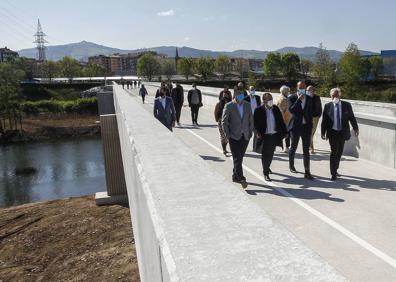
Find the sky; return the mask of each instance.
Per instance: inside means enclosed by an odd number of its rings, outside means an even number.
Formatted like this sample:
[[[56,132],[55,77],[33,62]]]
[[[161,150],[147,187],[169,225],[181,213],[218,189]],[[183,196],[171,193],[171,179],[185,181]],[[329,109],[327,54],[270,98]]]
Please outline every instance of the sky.
[[[34,47],[33,38],[39,17],[50,46],[78,42],[85,40],[99,44],[122,49],[132,49],[161,46],[186,46],[201,49],[221,51],[231,51],[241,49],[249,49],[271,51],[287,46],[299,47],[324,45],[327,49],[344,50],[350,42],[356,43],[361,50],[377,51],[396,48],[396,21],[395,16],[396,0],[299,0],[246,0],[242,1],[226,0],[170,0],[166,1],[130,0],[0,0],[0,47],[6,46],[14,50]]]

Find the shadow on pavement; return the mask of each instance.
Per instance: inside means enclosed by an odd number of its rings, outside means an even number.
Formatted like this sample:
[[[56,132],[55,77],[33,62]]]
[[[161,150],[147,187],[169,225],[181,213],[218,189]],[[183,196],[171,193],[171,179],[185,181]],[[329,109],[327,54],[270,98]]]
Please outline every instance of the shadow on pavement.
[[[309,200],[316,200],[320,199],[332,201],[337,202],[343,202],[346,200],[334,197],[329,193],[308,189],[298,189],[284,188],[280,188],[290,194],[295,198]],[[248,185],[262,188],[266,188],[266,190],[259,190],[245,189],[246,193],[250,195],[266,194],[270,194],[283,197],[290,197],[277,190],[277,189],[267,185],[248,182]]]

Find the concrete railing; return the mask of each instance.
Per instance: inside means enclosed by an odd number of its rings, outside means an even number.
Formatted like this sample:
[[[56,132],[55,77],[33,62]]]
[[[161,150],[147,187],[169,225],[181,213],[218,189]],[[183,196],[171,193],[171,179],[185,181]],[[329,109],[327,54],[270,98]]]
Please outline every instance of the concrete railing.
[[[137,252],[141,280],[150,282],[165,281],[345,281],[334,269],[261,209],[236,187],[219,174],[213,171],[210,166],[161,124],[121,87],[114,85],[114,102],[122,151],[122,156]]]
[[[345,100],[352,104],[360,129],[360,135],[356,138],[352,133],[352,138],[345,143],[344,153],[347,155],[368,160],[392,168],[396,168],[396,104],[371,102],[352,100]],[[218,102],[217,98],[222,88],[204,87],[198,87],[204,95],[203,102],[205,107],[213,107]],[[320,122],[315,138],[320,142]],[[322,98],[322,106],[331,101],[329,98]],[[191,87],[191,85],[182,85],[186,93]],[[160,83],[145,83],[150,86],[158,87]],[[271,93],[276,100],[279,93]],[[262,95],[264,92],[257,92],[258,95]]]

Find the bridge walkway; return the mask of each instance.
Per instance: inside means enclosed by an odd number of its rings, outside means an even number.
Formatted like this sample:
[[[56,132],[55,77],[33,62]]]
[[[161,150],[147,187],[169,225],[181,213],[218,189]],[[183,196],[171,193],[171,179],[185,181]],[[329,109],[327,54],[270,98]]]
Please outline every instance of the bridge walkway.
[[[350,281],[396,281],[396,170],[367,161],[350,157],[343,157],[339,172],[343,176],[336,182],[329,181],[329,144],[319,140],[316,145],[317,153],[311,157],[311,170],[315,177],[314,181],[305,180],[302,173],[293,175],[289,172],[287,155],[278,148],[271,168],[274,173],[272,176],[273,182],[269,183],[263,180],[260,156],[252,151],[252,144],[250,144],[244,161],[245,175],[249,184],[245,191],[251,199],[269,214],[285,226],[301,240],[321,256]],[[244,189],[231,181],[232,159],[223,156],[220,144],[217,126],[214,120],[213,106],[204,106],[200,111],[199,119],[200,127],[191,126],[190,112],[188,107],[184,107],[182,113],[182,126],[174,128],[174,134],[190,147],[215,170],[226,177],[236,189]],[[146,98],[147,102],[143,107],[151,113],[156,87],[147,87],[149,94]],[[303,167],[300,150],[296,156],[296,167],[298,171],[303,172]],[[141,104],[141,99],[137,95],[137,89],[127,91]],[[164,150],[172,150],[172,144],[164,144]],[[153,134],[153,138],[159,137]]]

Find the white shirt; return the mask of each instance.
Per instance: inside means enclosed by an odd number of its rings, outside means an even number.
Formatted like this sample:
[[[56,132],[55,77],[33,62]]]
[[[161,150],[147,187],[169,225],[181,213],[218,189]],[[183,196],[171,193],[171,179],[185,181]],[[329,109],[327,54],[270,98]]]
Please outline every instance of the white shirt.
[[[266,108],[266,114],[267,126],[265,135],[266,134],[275,134],[276,132],[275,128],[276,128],[275,118],[273,112],[272,108],[270,109]]]
[[[250,98],[250,104],[252,111],[253,114],[258,105],[257,104],[256,98],[255,95],[251,95]]]
[[[338,105],[339,105],[338,107],[340,119],[340,123],[341,124],[337,125],[337,117],[338,113],[337,108],[337,104],[333,102],[334,108],[333,121],[333,125],[332,129],[337,131],[342,130],[342,108],[341,101],[339,101]],[[338,125],[338,129],[337,127]]]
[[[160,101],[164,109],[166,108],[166,97],[162,97],[161,96]]]

